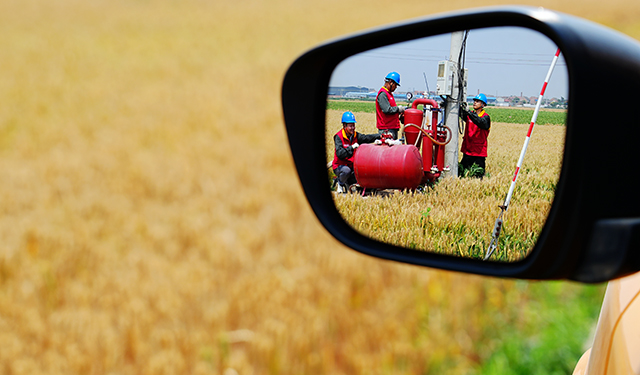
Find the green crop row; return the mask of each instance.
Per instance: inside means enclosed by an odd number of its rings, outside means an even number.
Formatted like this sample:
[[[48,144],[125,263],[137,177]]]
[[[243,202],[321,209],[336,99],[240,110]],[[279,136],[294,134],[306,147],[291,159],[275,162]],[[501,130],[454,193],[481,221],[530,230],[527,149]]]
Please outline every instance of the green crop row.
[[[524,124],[530,123],[534,112],[533,109],[501,108],[499,107],[488,107],[486,111],[490,115],[493,122]],[[535,124],[546,125],[566,125],[566,111],[562,111],[554,110],[552,111],[541,109]]]
[[[347,111],[356,112],[375,113],[375,101],[364,101],[334,100],[329,100],[327,103],[327,109],[330,110]]]

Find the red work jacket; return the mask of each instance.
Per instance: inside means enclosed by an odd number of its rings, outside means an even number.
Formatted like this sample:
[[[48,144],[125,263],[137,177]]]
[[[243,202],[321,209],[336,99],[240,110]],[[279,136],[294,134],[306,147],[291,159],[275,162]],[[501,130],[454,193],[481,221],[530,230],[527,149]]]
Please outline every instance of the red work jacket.
[[[334,150],[334,159],[332,163],[332,168],[335,170],[338,166],[343,165],[347,166],[353,170],[353,165],[354,153],[348,158],[344,159],[340,159]],[[341,129],[334,135],[334,139],[337,135],[342,140],[342,146],[346,148],[348,146],[352,145],[357,142],[357,134],[355,130],[351,140],[350,141],[343,129]]]
[[[487,140],[490,129],[485,130],[480,128],[467,116],[467,124],[461,150],[462,153],[470,156],[487,157]],[[477,116],[482,117],[487,116],[487,112],[483,111]]]
[[[391,114],[385,114],[381,109],[379,105],[376,96],[376,125],[378,129],[400,129],[399,117],[399,113]],[[393,107],[397,106],[393,95],[383,86],[378,92],[377,96],[382,95],[387,95],[389,102],[390,106]]]

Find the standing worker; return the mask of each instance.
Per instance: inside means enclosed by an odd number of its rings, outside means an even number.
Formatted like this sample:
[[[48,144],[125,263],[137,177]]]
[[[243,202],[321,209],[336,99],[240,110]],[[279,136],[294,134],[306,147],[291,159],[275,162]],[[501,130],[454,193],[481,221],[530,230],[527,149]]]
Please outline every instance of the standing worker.
[[[397,106],[394,98],[393,93],[400,84],[400,75],[396,72],[390,72],[385,78],[385,82],[383,86],[378,92],[376,100],[376,124],[380,135],[387,131],[392,134],[394,140],[398,138],[398,133],[400,126],[399,116],[404,112],[405,108],[402,106]]]
[[[482,178],[485,174],[485,165],[487,154],[487,140],[490,130],[491,123],[490,116],[483,110],[487,103],[486,95],[480,92],[473,100],[473,111],[466,110],[466,104],[460,108],[460,116],[465,123],[465,129],[463,142],[461,148],[461,152],[463,153],[463,157],[460,163],[459,175],[463,176],[466,170],[468,176]],[[476,165],[475,169],[472,165]]]
[[[343,113],[341,120],[342,124],[342,129],[337,132],[334,136],[335,149],[334,158],[332,165],[333,170],[338,180],[337,193],[348,193],[348,186],[357,182],[354,173],[353,161],[355,151],[361,143],[372,143],[381,138],[380,134],[360,134],[355,132],[356,120],[354,114],[349,111]]]

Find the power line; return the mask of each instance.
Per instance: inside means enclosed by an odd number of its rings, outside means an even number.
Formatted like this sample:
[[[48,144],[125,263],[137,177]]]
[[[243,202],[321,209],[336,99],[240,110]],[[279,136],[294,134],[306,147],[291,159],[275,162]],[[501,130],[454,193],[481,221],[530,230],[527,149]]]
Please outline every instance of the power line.
[[[529,59],[519,59],[497,58],[470,57],[467,51],[467,62],[478,64],[490,64],[511,65],[534,66],[548,66],[548,61]],[[369,53],[363,57],[371,58],[393,60],[407,60],[412,61],[435,62],[448,59],[447,57],[443,57],[430,55],[404,55],[400,58],[396,56],[391,56],[384,54]],[[566,66],[566,63],[560,62],[556,66]]]

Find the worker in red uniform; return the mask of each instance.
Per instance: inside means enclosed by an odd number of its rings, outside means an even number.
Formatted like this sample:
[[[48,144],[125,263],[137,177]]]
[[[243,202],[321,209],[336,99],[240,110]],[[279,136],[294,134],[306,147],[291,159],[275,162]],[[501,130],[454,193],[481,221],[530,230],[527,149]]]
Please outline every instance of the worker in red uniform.
[[[486,94],[480,93],[473,100],[473,111],[468,110],[462,106],[460,110],[460,116],[465,123],[465,131],[461,150],[463,157],[460,163],[459,176],[464,176],[466,171],[466,176],[482,178],[485,174],[487,151],[487,140],[490,130],[491,123],[490,116],[483,110],[487,103]],[[472,167],[475,163],[476,167]]]
[[[383,86],[378,92],[376,99],[376,125],[380,134],[387,132],[391,133],[394,140],[398,138],[398,133],[400,126],[399,116],[404,112],[405,108],[396,104],[393,93],[400,84],[400,75],[396,72],[390,72],[385,78],[385,82]]]
[[[337,177],[337,193],[347,193],[349,185],[357,183],[354,173],[354,169],[353,162],[355,150],[363,143],[372,143],[381,138],[380,134],[360,134],[355,131],[356,121],[354,114],[349,111],[343,113],[341,120],[342,124],[342,129],[337,132],[334,136],[335,150],[332,166],[334,172]]]

